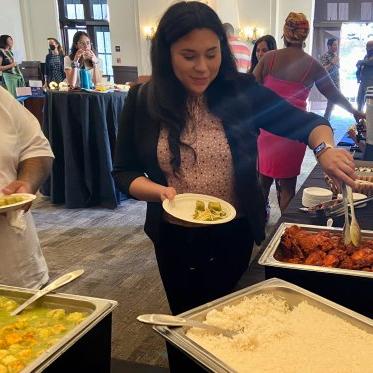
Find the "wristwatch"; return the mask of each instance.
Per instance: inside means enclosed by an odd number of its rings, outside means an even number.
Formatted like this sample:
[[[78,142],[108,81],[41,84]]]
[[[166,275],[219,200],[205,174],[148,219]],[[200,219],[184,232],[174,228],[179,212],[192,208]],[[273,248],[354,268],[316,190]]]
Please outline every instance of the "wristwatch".
[[[333,148],[333,146],[324,142],[321,143],[313,149],[314,154],[317,159],[328,149]]]

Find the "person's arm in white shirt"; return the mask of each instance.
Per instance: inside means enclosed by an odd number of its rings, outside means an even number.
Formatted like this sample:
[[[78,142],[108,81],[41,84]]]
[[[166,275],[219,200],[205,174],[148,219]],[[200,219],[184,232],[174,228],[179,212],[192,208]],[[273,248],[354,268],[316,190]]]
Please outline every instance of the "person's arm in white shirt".
[[[35,194],[41,185],[49,175],[52,165],[54,157],[48,141],[45,137],[41,130],[40,125],[36,118],[26,109],[13,98],[9,103],[9,111],[14,121],[14,125],[17,130],[17,146],[19,150],[19,161],[17,173],[17,179],[10,183],[3,189],[3,193],[8,194],[22,192]]]

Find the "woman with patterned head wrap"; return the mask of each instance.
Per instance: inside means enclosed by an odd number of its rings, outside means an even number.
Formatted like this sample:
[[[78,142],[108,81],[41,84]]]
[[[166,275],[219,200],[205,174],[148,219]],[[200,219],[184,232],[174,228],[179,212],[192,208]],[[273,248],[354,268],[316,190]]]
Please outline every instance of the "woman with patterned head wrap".
[[[308,20],[304,14],[291,12],[286,19],[283,31],[283,36],[285,48],[267,52],[260,61],[253,72],[258,81],[298,108],[306,110],[307,100],[311,89],[314,84],[325,97],[344,108],[351,113],[358,119],[364,116],[352,107],[348,100],[336,89],[328,74],[318,61],[303,51],[310,28]],[[306,148],[303,144],[273,134],[261,129],[258,141],[258,160],[260,177],[265,196],[268,200],[269,191],[274,179],[276,183],[278,200],[281,211],[285,209],[295,194],[296,181],[299,174]],[[300,128],[303,123],[299,123]]]

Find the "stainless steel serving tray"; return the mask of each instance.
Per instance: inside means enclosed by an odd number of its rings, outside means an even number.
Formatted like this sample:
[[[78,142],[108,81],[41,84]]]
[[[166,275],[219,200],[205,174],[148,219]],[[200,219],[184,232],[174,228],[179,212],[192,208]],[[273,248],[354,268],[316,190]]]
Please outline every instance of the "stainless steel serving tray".
[[[41,372],[79,339],[91,329],[114,309],[117,305],[117,301],[89,297],[69,294],[55,293],[50,293],[36,302],[35,305],[49,308],[62,308],[69,312],[87,312],[88,316],[80,323],[66,334],[54,345],[48,349],[36,359],[26,366],[21,373],[37,372]],[[13,299],[21,304],[37,291],[27,289],[0,285],[0,295]]]
[[[273,294],[286,300],[291,308],[306,300],[310,304],[324,311],[339,317],[352,324],[370,333],[373,333],[373,320],[359,314],[302,288],[285,281],[276,278],[272,278],[221,298],[181,314],[180,316],[200,321],[204,321],[208,312],[214,309],[219,310],[228,305],[234,305],[242,301],[244,297],[251,297],[258,294],[269,293]],[[219,373],[226,372],[236,372],[211,353],[200,346],[186,336],[187,328],[183,327],[172,328],[160,326],[153,327],[159,334],[182,350],[198,363],[208,370]]]
[[[342,228],[338,228],[322,226],[291,223],[282,223],[273,236],[267,247],[259,259],[258,263],[265,266],[277,267],[291,269],[320,272],[344,275],[360,277],[371,278],[373,279],[373,272],[337,268],[333,268],[300,264],[296,264],[288,263],[277,260],[274,256],[279,246],[283,234],[286,228],[291,226],[296,225],[310,232],[328,231],[332,233],[337,233],[342,234]],[[362,239],[373,239],[373,231],[367,230],[362,230]]]

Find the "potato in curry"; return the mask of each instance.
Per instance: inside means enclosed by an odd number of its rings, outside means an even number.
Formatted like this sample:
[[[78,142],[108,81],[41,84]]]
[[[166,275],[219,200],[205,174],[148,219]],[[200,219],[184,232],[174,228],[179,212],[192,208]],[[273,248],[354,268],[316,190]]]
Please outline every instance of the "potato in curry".
[[[27,309],[17,316],[10,316],[10,312],[18,307],[19,303],[9,298],[0,295],[0,373],[15,373],[19,372],[23,369],[31,362],[53,345],[57,343],[64,335],[87,317],[87,314],[83,312],[67,312],[63,309],[54,309],[39,307]]]

